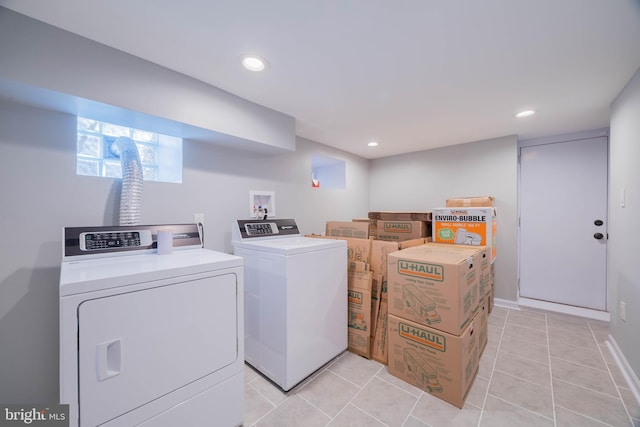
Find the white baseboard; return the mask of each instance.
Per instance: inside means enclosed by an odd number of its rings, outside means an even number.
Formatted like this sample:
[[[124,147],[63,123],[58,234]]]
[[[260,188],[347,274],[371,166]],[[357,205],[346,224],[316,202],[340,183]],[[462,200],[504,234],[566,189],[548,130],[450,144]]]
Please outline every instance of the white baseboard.
[[[578,316],[580,317],[609,322],[610,320],[610,313],[608,312],[601,311],[561,304],[554,303],[532,299],[519,297],[517,302],[519,306],[532,308],[565,314]]]
[[[616,363],[620,369],[634,396],[640,406],[640,381],[636,375],[613,337],[609,335],[606,343],[611,352]]]
[[[494,298],[494,305],[499,307],[516,310],[520,310],[520,308],[517,302],[509,300],[506,300],[498,298]]]

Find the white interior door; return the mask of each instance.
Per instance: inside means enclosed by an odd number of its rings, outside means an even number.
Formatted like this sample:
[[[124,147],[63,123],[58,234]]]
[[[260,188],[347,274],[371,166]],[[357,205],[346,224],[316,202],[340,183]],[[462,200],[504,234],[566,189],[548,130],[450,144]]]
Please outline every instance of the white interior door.
[[[520,186],[521,201],[520,218],[520,296],[528,298],[606,311],[607,167],[608,142],[606,137],[594,138],[526,147],[521,147]]]

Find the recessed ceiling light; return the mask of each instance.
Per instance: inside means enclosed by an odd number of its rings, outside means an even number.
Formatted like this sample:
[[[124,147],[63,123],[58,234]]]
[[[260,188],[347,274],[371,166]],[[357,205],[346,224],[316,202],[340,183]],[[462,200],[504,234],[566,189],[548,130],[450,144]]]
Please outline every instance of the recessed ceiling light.
[[[535,114],[535,111],[533,110],[525,110],[527,111],[522,111],[516,114],[515,117],[519,118],[523,118],[531,116]]]
[[[257,56],[251,55],[247,55],[242,58],[242,65],[247,69],[251,71],[262,71],[268,66],[268,62],[264,59]]]
[[[375,147],[379,145],[378,142],[372,141],[367,144],[370,147]]]

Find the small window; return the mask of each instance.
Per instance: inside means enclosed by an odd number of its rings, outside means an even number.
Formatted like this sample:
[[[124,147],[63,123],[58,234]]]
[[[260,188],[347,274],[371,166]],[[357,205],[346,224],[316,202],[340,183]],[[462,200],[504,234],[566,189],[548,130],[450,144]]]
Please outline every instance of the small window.
[[[311,184],[312,188],[339,189],[345,189],[346,161],[331,157],[320,155],[312,155],[311,160],[312,167],[311,176]]]
[[[143,179],[149,181],[157,181],[177,183],[182,183],[182,139],[170,136],[81,117],[77,117],[77,174],[82,175],[121,178],[121,160],[110,149],[111,145],[118,137],[123,136],[131,138],[137,146],[143,170]]]

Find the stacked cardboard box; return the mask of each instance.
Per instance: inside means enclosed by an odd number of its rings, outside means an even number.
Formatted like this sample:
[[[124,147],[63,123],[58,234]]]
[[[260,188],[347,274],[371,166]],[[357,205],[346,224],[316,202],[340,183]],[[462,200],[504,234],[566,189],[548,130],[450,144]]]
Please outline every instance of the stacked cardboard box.
[[[434,242],[479,246],[490,246],[492,250],[492,260],[496,259],[496,234],[497,230],[496,211],[494,207],[448,207],[446,208],[437,208],[433,209],[433,220],[432,237]]]
[[[329,221],[326,225],[326,236],[309,236],[341,239],[347,241],[349,267],[348,282],[348,324],[349,328],[348,343],[348,350],[367,358],[372,358],[384,364],[387,364],[387,344],[386,340],[387,330],[387,254],[403,248],[425,244],[425,238],[397,241],[388,241],[363,238],[368,232],[370,220],[366,218],[357,218],[350,221]],[[421,214],[409,214],[408,219],[413,215],[418,215],[418,218],[424,218],[429,215]]]
[[[421,239],[431,236],[431,212],[399,212],[385,211],[383,212],[369,212],[368,216],[370,221],[369,230],[369,234],[372,238],[376,239],[401,242],[406,240]]]
[[[456,209],[463,214],[472,214],[469,216],[474,216],[478,211],[481,215],[486,214],[485,225],[481,225],[478,221],[467,221],[463,223],[451,224],[448,217],[446,220],[440,221],[443,218],[439,216],[433,229],[434,241],[443,242],[455,233],[454,241],[448,243],[469,244],[477,244],[478,237],[473,235],[478,233],[481,237],[480,244],[491,246],[491,259],[490,274],[482,277],[485,279],[480,283],[481,295],[486,295],[488,307],[488,313],[490,313],[493,307],[494,296],[494,286],[493,263],[496,258],[496,238],[497,226],[495,204],[495,198],[491,196],[478,196],[474,197],[452,198],[446,200],[446,208],[473,208],[464,210]],[[438,216],[443,212],[438,211]]]
[[[470,247],[428,243],[399,251],[388,255],[388,368],[390,373],[458,407],[462,407],[467,392],[476,374],[482,349],[486,342],[487,328],[485,301],[479,293],[480,280],[483,274],[483,259],[488,267],[489,249],[484,247]]]

